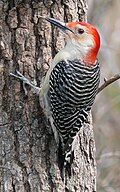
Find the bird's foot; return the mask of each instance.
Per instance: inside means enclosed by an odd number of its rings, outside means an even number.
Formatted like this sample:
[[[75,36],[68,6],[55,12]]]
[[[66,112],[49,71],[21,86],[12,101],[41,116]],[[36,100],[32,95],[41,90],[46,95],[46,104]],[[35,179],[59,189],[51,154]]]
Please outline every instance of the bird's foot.
[[[30,80],[25,77],[17,70],[16,72],[17,74],[10,73],[10,76],[12,76],[22,81],[23,85],[23,90],[24,88],[25,95],[27,95],[27,90],[25,85],[27,84],[28,85],[32,88],[33,88],[34,92],[39,95],[40,89],[40,88],[35,85],[36,84],[30,81]]]

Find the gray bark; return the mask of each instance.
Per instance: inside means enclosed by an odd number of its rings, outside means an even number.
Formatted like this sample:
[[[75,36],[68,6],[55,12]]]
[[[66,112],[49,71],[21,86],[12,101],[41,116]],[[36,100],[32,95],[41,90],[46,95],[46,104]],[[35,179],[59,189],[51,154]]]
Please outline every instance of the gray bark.
[[[40,106],[38,97],[29,89],[27,98],[25,96],[24,91],[20,82],[9,76],[10,71],[11,72],[15,73],[16,68],[29,79],[36,82],[40,87],[41,79],[45,74],[51,62],[51,60],[59,49],[64,46],[64,39],[62,34],[55,28],[51,27],[51,25],[39,17],[40,15],[52,17],[67,21],[76,20],[86,20],[87,8],[86,0],[73,1],[73,0],[58,1],[32,0],[21,1],[13,0],[7,0],[5,1],[0,1],[0,48],[1,56],[0,54],[1,88],[1,95],[0,100],[1,104],[0,129],[0,191],[3,192],[60,192],[81,192],[85,191],[90,192],[96,191],[96,173],[95,150],[95,146],[92,123],[90,117],[90,122],[84,125],[84,126],[80,131],[77,141],[75,155],[75,159],[72,168],[72,176],[70,179],[65,175],[65,183],[62,182],[57,163],[57,151],[55,142],[52,131],[46,120],[41,107]]]

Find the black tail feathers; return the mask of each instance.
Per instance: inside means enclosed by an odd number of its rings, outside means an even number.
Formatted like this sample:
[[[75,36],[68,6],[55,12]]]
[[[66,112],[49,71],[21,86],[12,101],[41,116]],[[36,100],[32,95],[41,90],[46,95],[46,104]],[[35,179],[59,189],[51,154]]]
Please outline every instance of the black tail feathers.
[[[64,180],[64,166],[65,160],[64,147],[62,141],[61,143],[61,139],[59,139],[58,153],[58,165],[59,167],[62,180]]]
[[[60,138],[59,140],[58,155],[58,165],[59,167],[62,180],[64,181],[64,176],[65,172],[67,173],[70,178],[71,176],[71,166],[73,162],[74,158],[74,151],[71,151],[71,146],[68,147],[70,147],[68,151],[67,149],[67,153],[65,150],[64,145],[61,140]]]
[[[65,164],[65,169],[68,174],[69,177],[71,177],[71,166],[73,162],[74,158],[74,151],[71,151],[71,154],[68,155],[70,156],[66,159],[65,160],[66,166]],[[68,159],[68,160],[67,161],[67,159]]]

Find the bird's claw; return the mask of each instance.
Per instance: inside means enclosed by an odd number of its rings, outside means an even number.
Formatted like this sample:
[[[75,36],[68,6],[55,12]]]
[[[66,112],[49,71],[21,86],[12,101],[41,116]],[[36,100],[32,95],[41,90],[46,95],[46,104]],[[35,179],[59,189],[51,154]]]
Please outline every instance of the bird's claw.
[[[23,75],[22,76],[22,72],[21,74],[17,69],[16,71],[17,75],[12,73],[10,73],[10,76],[12,76],[16,78],[21,80],[23,83],[24,84],[31,85],[31,84],[35,86],[35,84],[28,79]]]
[[[10,73],[10,76],[12,76],[22,81],[23,85],[23,90],[24,88],[25,95],[27,95],[27,90],[25,86],[25,84],[26,84],[33,88],[34,92],[38,94],[39,94],[40,90],[40,88],[38,87],[32,82],[23,75],[17,70],[16,69],[17,76],[16,74]]]

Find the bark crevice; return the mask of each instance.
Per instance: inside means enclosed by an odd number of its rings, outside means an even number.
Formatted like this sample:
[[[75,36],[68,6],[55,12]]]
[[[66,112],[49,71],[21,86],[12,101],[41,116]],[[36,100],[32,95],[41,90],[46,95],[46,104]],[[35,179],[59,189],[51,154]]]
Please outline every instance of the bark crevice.
[[[48,16],[67,21],[76,20],[80,19],[85,21],[86,15],[86,0],[81,0],[76,2],[72,0],[66,1],[34,1],[28,0],[24,2],[15,0],[13,1],[6,0],[5,2],[0,3],[2,14],[0,21],[2,23],[1,30],[2,44],[0,44],[1,52],[1,83],[1,107],[2,105],[1,118],[0,135],[2,135],[0,145],[1,154],[0,152],[1,191],[2,192],[6,191],[17,192],[40,192],[44,191],[49,192],[53,191],[54,192],[85,192],[85,186],[87,186],[87,191],[91,192],[95,191],[96,181],[95,149],[93,131],[92,122],[86,123],[80,131],[76,144],[75,157],[72,167],[72,177],[65,176],[65,182],[62,182],[57,162],[57,148],[49,122],[46,119],[42,109],[39,103],[39,98],[28,88],[28,94],[26,98],[24,92],[21,82],[9,76],[10,71],[13,73],[18,70],[29,79],[37,83],[37,86],[40,86],[43,77],[48,69],[52,59],[55,55],[64,45],[64,38],[62,33],[45,21],[39,17],[39,15]],[[1,167],[6,167],[5,172]]]

